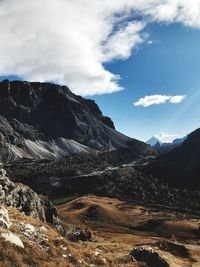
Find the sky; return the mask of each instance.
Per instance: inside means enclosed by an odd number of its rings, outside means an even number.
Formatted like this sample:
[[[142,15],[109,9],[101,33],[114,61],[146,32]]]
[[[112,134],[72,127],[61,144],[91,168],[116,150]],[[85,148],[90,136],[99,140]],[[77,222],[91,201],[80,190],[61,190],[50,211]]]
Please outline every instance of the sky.
[[[199,103],[200,93],[200,0],[128,0],[33,0],[0,0],[0,29],[1,33],[0,50],[0,79],[8,78],[42,82],[49,81],[66,85],[75,93],[95,100],[104,114],[111,117],[117,129],[127,135],[145,141],[154,135],[164,142],[170,141],[177,137],[182,137],[199,127],[199,121],[200,107]]]

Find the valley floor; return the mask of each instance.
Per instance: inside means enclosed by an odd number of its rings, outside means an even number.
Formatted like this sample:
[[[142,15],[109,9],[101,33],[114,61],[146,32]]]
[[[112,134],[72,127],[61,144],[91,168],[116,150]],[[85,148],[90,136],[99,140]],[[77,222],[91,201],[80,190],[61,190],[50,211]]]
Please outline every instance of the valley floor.
[[[170,267],[195,267],[200,266],[200,240],[198,234],[198,229],[200,221],[200,217],[181,212],[161,210],[140,205],[123,202],[116,199],[95,196],[91,195],[75,199],[65,204],[57,206],[62,219],[68,223],[73,223],[82,227],[92,229],[94,242],[90,245],[94,248],[94,254],[104,260],[99,265],[95,264],[90,266],[147,266],[142,263],[135,262],[128,256],[131,250],[136,247],[150,247],[169,263]],[[156,267],[152,265],[151,267]]]

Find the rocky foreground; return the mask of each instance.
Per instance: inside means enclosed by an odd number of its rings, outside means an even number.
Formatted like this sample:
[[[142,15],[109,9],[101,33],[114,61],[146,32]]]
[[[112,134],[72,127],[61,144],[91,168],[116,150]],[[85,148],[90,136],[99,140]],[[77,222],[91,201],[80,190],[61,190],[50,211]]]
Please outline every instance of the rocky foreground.
[[[45,197],[41,197],[27,186],[11,182],[7,175],[1,164],[0,169],[0,249],[0,265],[4,266],[78,266],[82,263],[78,256],[74,258],[72,251],[80,250],[80,244],[70,243],[71,242],[77,242],[81,240],[86,241],[92,240],[91,232],[77,227],[72,224],[63,222],[58,216],[56,207]]]
[[[0,266],[11,267],[32,266],[120,266],[133,266],[137,267],[142,266],[154,267],[185,266],[197,266],[200,261],[199,255],[199,228],[200,216],[194,215],[179,211],[167,211],[157,208],[143,206],[127,202],[122,202],[116,199],[91,196],[82,197],[56,207],[45,197],[40,196],[27,186],[11,182],[7,176],[5,171],[1,165],[0,180],[1,189],[0,210]]]

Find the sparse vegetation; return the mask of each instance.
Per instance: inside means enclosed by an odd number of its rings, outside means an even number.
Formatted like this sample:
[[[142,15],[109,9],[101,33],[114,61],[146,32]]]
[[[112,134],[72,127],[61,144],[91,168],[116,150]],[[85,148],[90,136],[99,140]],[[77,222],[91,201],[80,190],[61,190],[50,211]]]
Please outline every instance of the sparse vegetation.
[[[62,197],[64,198],[53,199],[51,200],[54,205],[59,205],[67,203],[75,199],[77,197]]]

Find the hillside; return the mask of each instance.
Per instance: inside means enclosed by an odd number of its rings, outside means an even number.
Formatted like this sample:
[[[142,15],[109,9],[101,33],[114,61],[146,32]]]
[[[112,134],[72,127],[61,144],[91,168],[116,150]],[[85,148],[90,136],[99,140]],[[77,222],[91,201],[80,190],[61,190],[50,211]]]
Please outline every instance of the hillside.
[[[6,80],[0,83],[0,158],[4,163],[0,168],[0,248],[6,247],[0,256],[0,264],[5,267],[38,266],[108,266],[159,267],[180,266],[187,267],[200,262],[198,250],[199,238],[200,198],[198,176],[199,172],[200,130],[196,130],[179,146],[171,151],[160,156],[148,145],[117,132],[111,119],[104,116],[95,102],[75,95],[66,87],[47,83],[33,83],[17,81],[10,82]]]
[[[160,210],[156,208],[148,207],[111,198],[106,198],[91,195],[79,198],[68,203],[57,206],[61,218],[67,222],[72,222],[81,226],[85,226],[90,227],[96,239],[96,249],[99,255],[103,255],[109,257],[111,256],[117,267],[119,262],[124,266],[134,266],[140,262],[141,266],[154,267],[180,267],[199,266],[199,250],[198,246],[199,240],[195,233],[198,228],[199,218],[183,212]],[[131,252],[139,260],[135,262],[130,260],[130,256],[126,257]],[[136,252],[139,251],[141,252],[140,257]]]
[[[188,135],[188,137],[181,145],[169,152],[164,154],[159,157],[148,166],[148,172],[159,179],[160,181],[164,181],[172,185],[180,188],[191,189],[200,189],[200,183],[199,179],[200,169],[200,129],[197,130]]]
[[[70,155],[82,153],[93,153],[97,150],[113,150],[123,148],[127,148],[134,151],[136,150],[137,155],[142,154],[148,154],[150,150],[147,145],[139,141],[130,138],[120,133],[115,130],[114,124],[110,118],[104,116],[94,101],[74,95],[66,86],[61,86],[49,83],[42,83],[4,80],[0,85],[0,141],[1,149],[0,158],[4,161],[11,161],[22,158],[33,159],[50,159],[61,158]]]

